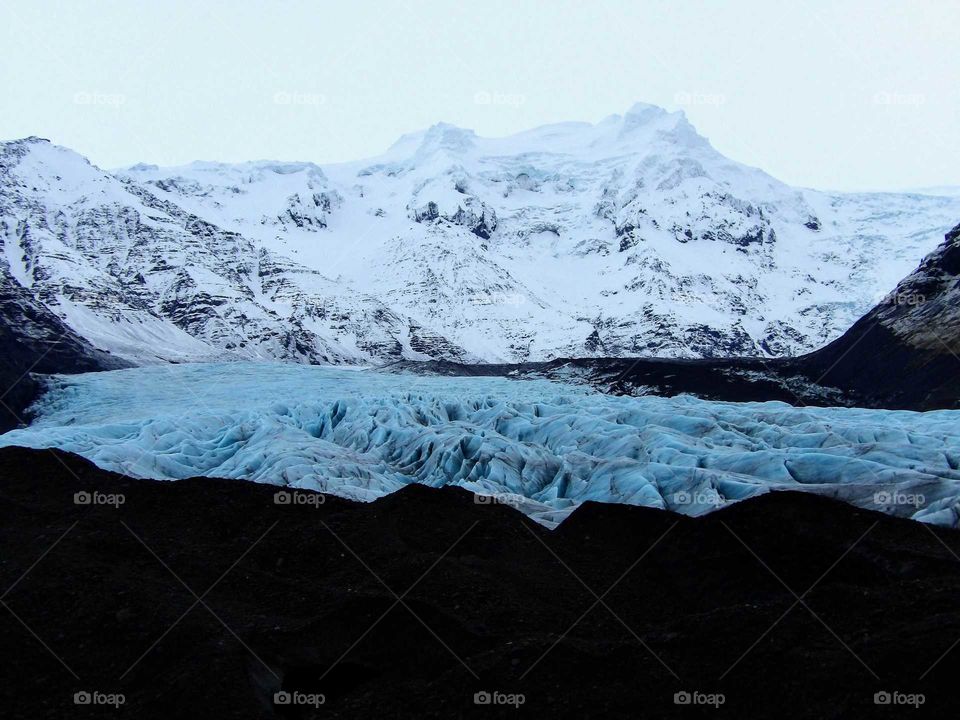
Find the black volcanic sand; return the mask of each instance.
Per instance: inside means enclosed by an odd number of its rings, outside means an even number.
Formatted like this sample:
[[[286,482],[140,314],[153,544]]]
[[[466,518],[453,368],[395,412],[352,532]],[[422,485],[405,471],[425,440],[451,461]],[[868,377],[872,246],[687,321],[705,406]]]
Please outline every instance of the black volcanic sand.
[[[0,452],[0,511],[2,518],[0,641],[3,653],[0,707],[8,718],[515,717],[675,717],[784,718],[953,717],[960,652],[960,612],[960,534],[857,509],[818,496],[771,493],[696,520],[644,508],[587,503],[552,533],[505,506],[476,504],[473,495],[456,488],[433,489],[415,485],[369,505],[328,497],[318,506],[274,505],[276,488],[239,481],[199,479],[173,483],[126,480],[68,454],[7,448]],[[924,693],[922,709],[874,705],[874,692]],[[724,694],[721,708],[675,705],[674,694],[681,690]],[[272,705],[279,689],[326,696],[320,708]],[[523,693],[523,708],[474,705],[475,692]],[[124,694],[120,708],[74,705],[75,691]],[[74,492],[123,493],[124,505],[74,505]]]

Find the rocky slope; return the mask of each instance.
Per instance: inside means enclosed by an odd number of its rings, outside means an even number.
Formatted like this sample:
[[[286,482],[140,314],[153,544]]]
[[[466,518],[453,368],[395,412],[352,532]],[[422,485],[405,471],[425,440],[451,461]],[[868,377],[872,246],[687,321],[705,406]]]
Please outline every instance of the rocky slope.
[[[881,402],[889,406],[907,406],[921,408],[960,407],[960,224],[947,234],[944,242],[874,308],[839,339],[804,359],[808,374],[818,373],[821,383],[845,388],[874,403]]]
[[[528,362],[561,356],[768,357],[801,353],[834,340],[928,252],[960,213],[960,198],[901,194],[844,195],[798,190],[720,155],[680,114],[641,104],[594,125],[568,122],[494,140],[445,124],[403,137],[383,157],[322,168],[311,163],[254,162],[239,164],[197,163],[173,169],[141,164],[110,175],[70,151],[33,138],[5,144],[0,152],[0,239],[10,272],[3,282],[17,284],[94,346],[135,363],[236,358],[351,363],[436,359],[459,362]]]
[[[0,433],[28,422],[27,408],[42,390],[32,374],[84,372],[128,367],[129,363],[107,353],[96,349],[11,277],[6,261],[0,256],[0,351]]]

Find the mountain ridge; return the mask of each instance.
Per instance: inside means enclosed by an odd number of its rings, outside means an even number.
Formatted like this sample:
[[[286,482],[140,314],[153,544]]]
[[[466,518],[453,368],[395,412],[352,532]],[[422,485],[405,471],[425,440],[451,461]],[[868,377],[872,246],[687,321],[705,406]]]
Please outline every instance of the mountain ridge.
[[[444,123],[403,136],[380,158],[323,166],[308,162],[257,161],[232,164],[201,161],[171,169],[140,163],[110,175],[80,156],[34,137],[4,145],[0,184],[0,238],[11,278],[92,345],[134,364],[233,358],[359,364],[431,359],[464,363],[541,361],[552,358],[646,355],[654,357],[784,356],[806,352],[834,340],[928,252],[960,213],[960,198],[889,194],[843,195],[796,189],[719,154],[680,113],[642,104],[596,123],[559,123],[495,139]]]

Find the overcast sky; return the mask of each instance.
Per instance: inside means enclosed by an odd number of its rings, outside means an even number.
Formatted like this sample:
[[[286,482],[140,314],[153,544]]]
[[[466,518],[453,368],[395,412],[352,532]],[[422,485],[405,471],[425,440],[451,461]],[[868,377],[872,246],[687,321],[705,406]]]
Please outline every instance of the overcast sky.
[[[378,155],[402,134],[443,120],[494,137],[565,119],[595,121],[642,101],[685,111],[693,124],[722,152],[793,184],[828,189],[883,189],[960,184],[960,1],[948,0],[777,3],[740,1],[706,2],[485,0],[476,2],[338,0],[334,2],[84,1],[3,0],[0,4],[0,140],[38,134],[80,152],[109,169],[143,161],[169,166],[197,159],[232,161],[259,159],[338,161]]]

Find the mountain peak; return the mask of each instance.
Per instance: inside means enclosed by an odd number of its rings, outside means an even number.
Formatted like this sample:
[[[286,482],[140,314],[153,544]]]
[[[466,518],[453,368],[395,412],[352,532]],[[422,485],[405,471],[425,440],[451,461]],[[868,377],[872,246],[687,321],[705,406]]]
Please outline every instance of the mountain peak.
[[[432,152],[438,150],[445,150],[456,153],[464,152],[470,149],[475,145],[476,135],[473,130],[466,129],[444,122],[440,122],[430,127],[424,134],[420,149],[424,151]]]
[[[69,178],[73,181],[87,180],[101,172],[85,157],[73,149],[55,144],[48,139],[35,136],[31,136],[6,142],[0,142],[0,154],[12,163],[23,168],[30,167],[37,177],[44,176],[49,168],[57,168],[56,181],[60,182],[63,178]]]
[[[35,136],[24,137],[4,142],[0,142],[0,154],[22,159],[33,152],[35,148],[42,146],[55,147],[48,139]]]
[[[637,102],[632,105],[620,119],[623,126],[623,132],[629,132],[636,129],[656,125],[663,125],[665,130],[671,130],[676,127],[689,124],[685,114],[682,110],[670,112],[659,106],[641,102]]]
[[[37,136],[30,136],[12,141],[12,144],[51,144],[51,140]]]
[[[686,148],[709,147],[709,141],[697,132],[696,128],[690,123],[682,110],[670,112],[656,105],[639,102],[633,105],[622,118],[616,115],[604,122],[613,121],[619,125],[618,140],[627,141],[638,135],[644,135],[649,132],[655,132],[669,138],[671,142]]]
[[[660,117],[666,116],[668,113],[665,109],[657,105],[641,102],[636,102],[625,112],[625,117],[633,117],[646,121]]]
[[[475,148],[477,140],[476,134],[473,130],[461,128],[447,122],[438,122],[427,129],[405,134],[400,137],[389,149],[387,155],[393,162],[422,161],[439,153],[461,155]]]

